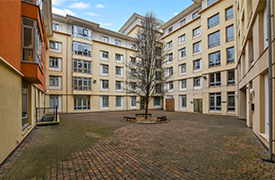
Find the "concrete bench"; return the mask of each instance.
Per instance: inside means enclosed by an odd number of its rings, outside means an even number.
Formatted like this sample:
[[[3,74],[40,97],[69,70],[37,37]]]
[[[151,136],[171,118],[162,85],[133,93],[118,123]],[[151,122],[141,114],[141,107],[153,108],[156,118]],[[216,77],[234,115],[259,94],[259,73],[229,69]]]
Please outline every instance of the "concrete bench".
[[[139,113],[134,115],[137,117],[145,117],[145,114],[143,113]],[[148,114],[146,115],[151,117],[152,115],[148,113]]]
[[[124,116],[124,120],[134,122],[136,122],[136,117],[132,117]]]
[[[161,117],[157,117],[157,121],[166,121],[166,119],[167,121],[166,116],[159,116]]]

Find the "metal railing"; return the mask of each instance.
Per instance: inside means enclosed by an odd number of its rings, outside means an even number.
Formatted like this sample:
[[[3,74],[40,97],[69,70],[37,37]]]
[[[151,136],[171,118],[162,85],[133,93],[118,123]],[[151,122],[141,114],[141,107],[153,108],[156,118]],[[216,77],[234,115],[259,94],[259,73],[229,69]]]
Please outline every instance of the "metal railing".
[[[54,107],[46,107],[36,108],[36,126],[37,124],[37,123],[46,122],[50,122],[57,121],[57,117],[58,113],[57,114],[58,110],[57,112],[58,109],[58,106]]]

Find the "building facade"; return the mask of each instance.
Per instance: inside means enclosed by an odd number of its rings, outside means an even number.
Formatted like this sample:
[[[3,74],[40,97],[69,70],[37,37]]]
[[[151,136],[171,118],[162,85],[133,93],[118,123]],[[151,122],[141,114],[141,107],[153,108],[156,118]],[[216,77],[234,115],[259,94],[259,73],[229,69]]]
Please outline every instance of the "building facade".
[[[269,80],[268,71],[269,63],[268,61],[270,57],[272,62],[272,70],[273,72],[272,77],[274,77],[274,36],[275,31],[274,26],[274,16],[271,20],[270,30],[271,32],[271,45],[269,48],[268,39],[268,8],[267,1],[255,0],[246,1],[242,0],[236,0],[237,28],[236,44],[238,48],[237,53],[237,70],[238,76],[239,104],[239,119],[246,119],[247,126],[251,128],[256,135],[266,147],[269,147],[270,138],[269,119],[269,103],[270,95],[268,90],[269,88]],[[272,113],[272,120],[273,124],[272,131],[274,131],[274,79],[273,84],[272,93],[273,97],[272,102],[273,106]],[[270,1],[270,7],[271,15],[274,15],[275,4],[274,1]],[[269,49],[273,50],[271,56],[268,55]],[[274,155],[274,141],[272,142],[273,150]],[[273,134],[271,139],[274,139],[274,132],[270,132]]]
[[[81,19],[68,15],[64,17],[57,15],[53,15],[53,27],[54,29],[53,36],[48,37],[49,45],[46,68],[46,88],[47,90],[46,105],[52,107],[58,105],[59,112],[68,113],[76,113],[98,111],[134,110],[144,108],[143,98],[127,91],[126,80],[127,71],[132,70],[126,65],[137,60],[134,55],[136,52],[135,38],[131,36],[101,28],[98,24]],[[150,109],[158,108],[162,108],[162,97],[158,96],[153,99],[150,104]]]
[[[1,146],[0,151],[0,164],[8,156],[36,125],[36,107],[44,107],[44,92],[45,63],[46,51],[47,47],[46,34],[50,35],[52,23],[51,22],[51,1],[33,0],[16,0],[12,1],[0,1],[0,10],[1,14],[0,19],[1,28],[0,29],[1,38],[0,43],[0,93],[0,112],[1,116],[0,137],[1,135],[0,142]],[[48,28],[44,28],[46,24]]]

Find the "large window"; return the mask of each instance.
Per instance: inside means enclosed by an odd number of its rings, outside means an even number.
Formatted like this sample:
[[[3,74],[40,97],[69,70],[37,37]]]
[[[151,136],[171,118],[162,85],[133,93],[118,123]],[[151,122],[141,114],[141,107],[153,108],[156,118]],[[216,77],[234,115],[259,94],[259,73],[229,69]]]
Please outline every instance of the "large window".
[[[228,73],[228,85],[235,85],[235,71],[233,70],[229,70]]]
[[[180,65],[179,66],[179,75],[186,74],[186,64],[185,63]]]
[[[173,91],[173,81],[171,81],[167,83],[168,87],[168,91]]]
[[[91,61],[89,61],[78,59],[73,59],[73,72],[86,73],[90,73],[92,72],[91,65]]]
[[[173,41],[171,41],[167,43],[167,48],[172,48],[173,46]]]
[[[209,35],[208,36],[208,47],[210,48],[215,46],[220,45],[220,31],[218,31]]]
[[[235,92],[228,92],[228,110],[229,112],[232,111],[234,112],[235,110]]]
[[[173,75],[173,67],[171,67],[167,69],[168,77],[172,77]]]
[[[227,32],[226,37],[227,42],[235,40],[234,39],[234,28],[232,24],[231,26],[230,26],[226,28],[226,34]]]
[[[194,77],[194,89],[197,89],[202,87],[201,81],[201,77]]]
[[[84,96],[79,95],[75,95],[74,98],[74,110],[89,110],[90,108],[90,96],[86,95],[85,96],[83,95]]]
[[[123,76],[123,67],[120,67],[116,66],[115,69],[116,67],[115,71],[115,75],[121,77]]]
[[[50,41],[49,43],[50,45],[50,49],[59,50],[59,42],[54,41]]]
[[[130,96],[130,107],[132,108],[136,108],[136,96],[132,96],[131,98]]]
[[[200,34],[200,27],[196,27],[198,28],[193,29],[193,38],[199,36]]]
[[[180,109],[181,109],[185,110],[187,105],[187,99],[186,95],[180,95]]]
[[[160,97],[156,96],[154,98],[154,106],[156,107],[160,107]]]
[[[59,86],[58,76],[49,76],[49,81],[50,79],[49,84],[51,86]]]
[[[186,90],[187,84],[187,83],[186,79],[183,79],[179,81],[180,83],[180,90]]]
[[[54,57],[49,57],[49,67],[54,68],[58,68],[59,66],[59,62],[58,58]]]
[[[73,27],[73,36],[76,37],[82,38],[85,39],[92,40],[92,30],[88,28],[77,25],[74,24]]]
[[[109,107],[109,96],[101,96],[101,108],[104,109],[108,109]]]
[[[234,61],[234,47],[230,47],[232,48],[228,48],[227,51],[227,63],[233,63]]]
[[[216,52],[209,54],[209,67],[212,67],[217,66],[221,64],[220,57],[220,51],[219,51],[217,52]]]
[[[73,90],[92,90],[92,78],[78,77],[73,77]]]
[[[99,74],[104,75],[109,75],[109,67],[110,66],[101,64],[100,67],[100,71],[101,73]]]
[[[49,98],[49,103],[51,108],[59,107],[58,106],[58,95],[50,95]]]
[[[215,73],[211,73],[210,75],[210,79],[209,82],[210,80],[209,84],[211,84],[208,86],[212,87],[217,86],[221,86],[221,73],[219,72]]]
[[[201,42],[196,42],[198,43],[194,43],[193,46],[193,54],[195,54],[201,52]]]
[[[109,89],[109,80],[101,80],[100,82],[101,86],[100,90],[103,91],[108,91]]]
[[[123,89],[123,82],[121,81],[116,81],[116,91],[122,91]]]
[[[219,14],[217,14],[213,16],[208,19],[208,28],[209,28],[213,27],[219,24]]]
[[[193,68],[194,72],[199,71],[202,69],[201,64],[201,59],[193,61]]]
[[[186,48],[183,48],[179,50],[179,59],[182,59],[186,57]]]
[[[210,111],[221,111],[221,93],[210,93]]]
[[[226,9],[226,20],[228,20],[232,18],[233,18],[233,7],[228,7],[230,8]]]
[[[186,38],[185,34],[179,37],[179,44],[181,44],[185,42]]]
[[[119,54],[115,54],[115,60],[118,62],[123,62],[123,55]]]
[[[123,97],[121,96],[116,96],[116,107],[117,109],[122,108],[123,108]]]
[[[167,55],[167,62],[170,63],[173,61],[173,53],[171,53]]]
[[[73,54],[77,55],[88,56],[86,57],[91,57],[92,47],[92,46],[88,44],[77,42],[74,41],[73,44]]]

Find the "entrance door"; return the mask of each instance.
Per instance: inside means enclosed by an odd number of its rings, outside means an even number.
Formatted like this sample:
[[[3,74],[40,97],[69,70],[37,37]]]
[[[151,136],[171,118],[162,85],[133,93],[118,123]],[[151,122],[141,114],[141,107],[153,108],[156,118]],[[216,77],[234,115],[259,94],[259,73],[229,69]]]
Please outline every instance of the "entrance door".
[[[145,98],[144,97],[140,97],[140,109],[145,109]]]
[[[202,113],[202,99],[194,99],[194,112],[201,113]]]

